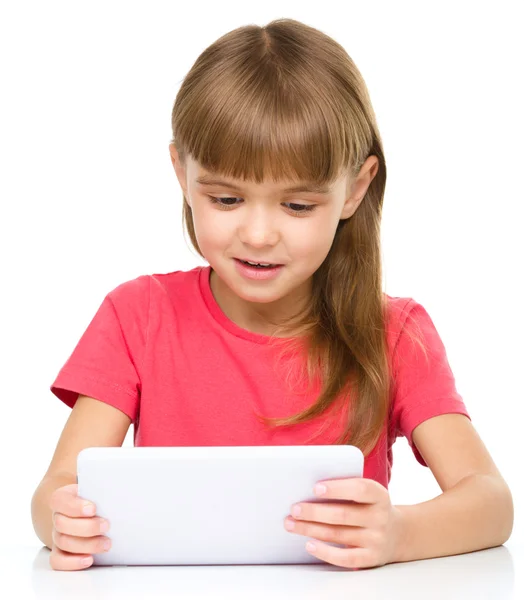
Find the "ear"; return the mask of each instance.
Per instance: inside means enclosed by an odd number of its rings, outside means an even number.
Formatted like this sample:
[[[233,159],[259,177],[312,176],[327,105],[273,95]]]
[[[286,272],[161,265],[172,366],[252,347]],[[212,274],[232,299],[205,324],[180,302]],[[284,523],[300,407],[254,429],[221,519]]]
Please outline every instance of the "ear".
[[[357,176],[353,182],[350,189],[349,195],[343,207],[340,219],[346,219],[352,216],[357,209],[365,195],[370,184],[378,172],[379,166],[379,162],[377,157],[372,155],[368,157],[362,166]]]
[[[169,147],[171,161],[175,170],[176,175],[182,189],[184,195],[186,199],[188,198],[187,189],[187,180],[186,165],[181,162],[178,152],[174,144],[170,142]]]

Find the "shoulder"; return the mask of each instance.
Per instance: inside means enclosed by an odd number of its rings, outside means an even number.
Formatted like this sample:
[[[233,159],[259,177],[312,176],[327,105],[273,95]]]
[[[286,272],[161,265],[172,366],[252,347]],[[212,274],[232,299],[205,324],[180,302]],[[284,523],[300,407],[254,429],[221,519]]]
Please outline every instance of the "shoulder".
[[[396,341],[406,326],[407,321],[413,320],[413,311],[417,312],[420,309],[424,310],[422,306],[411,297],[396,297],[385,294],[387,319],[386,320],[386,327],[389,339]]]
[[[153,298],[158,297],[158,295],[166,295],[172,298],[189,295],[193,292],[198,291],[201,281],[202,275],[206,273],[209,268],[198,266],[188,270],[180,270],[164,273],[157,273],[149,275],[150,293]]]
[[[421,350],[421,356],[428,360],[428,349],[440,356],[445,353],[442,340],[433,320],[424,306],[411,297],[394,297],[386,295],[387,301],[387,322],[386,326],[387,338],[390,355],[394,357],[401,355],[417,356]]]
[[[133,279],[122,282],[112,289],[106,296],[116,305],[126,304],[130,302],[134,303],[143,301],[148,298],[150,291],[150,279],[151,275],[145,274]]]
[[[170,272],[159,273],[143,274],[119,284],[110,291],[107,296],[114,305],[123,308],[131,306],[139,307],[144,306],[148,307],[152,297],[156,297],[160,294],[165,294],[171,296],[185,291],[192,286],[198,285],[199,277],[202,267],[197,267],[186,271],[179,270]]]

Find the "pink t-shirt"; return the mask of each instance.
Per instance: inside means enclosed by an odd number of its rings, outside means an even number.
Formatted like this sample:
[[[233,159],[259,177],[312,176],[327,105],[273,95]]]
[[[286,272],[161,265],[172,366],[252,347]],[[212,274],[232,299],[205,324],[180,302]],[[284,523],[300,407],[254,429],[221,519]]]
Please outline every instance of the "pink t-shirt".
[[[134,446],[228,446],[332,444],[343,431],[343,418],[324,428],[328,417],[322,416],[303,424],[270,429],[257,419],[256,413],[273,417],[291,416],[314,402],[320,388],[315,386],[307,395],[299,386],[288,388],[272,362],[279,349],[268,344],[270,337],[243,329],[226,316],[214,298],[209,281],[211,266],[198,266],[191,270],[141,276],[121,284],[108,293],[50,388],[52,392],[69,407],[73,406],[79,394],[90,396],[120,409],[134,421]],[[397,436],[405,436],[420,464],[427,466],[411,440],[413,428],[431,417],[446,413],[460,413],[470,417],[457,390],[442,341],[430,317],[422,305],[410,298],[388,297],[389,317],[387,326],[389,351],[393,354],[394,380],[390,417],[374,450],[365,458],[364,477],[376,480],[387,488],[391,476],[392,446]],[[428,350],[429,363],[425,362],[422,351],[404,329],[406,325],[419,327]]]

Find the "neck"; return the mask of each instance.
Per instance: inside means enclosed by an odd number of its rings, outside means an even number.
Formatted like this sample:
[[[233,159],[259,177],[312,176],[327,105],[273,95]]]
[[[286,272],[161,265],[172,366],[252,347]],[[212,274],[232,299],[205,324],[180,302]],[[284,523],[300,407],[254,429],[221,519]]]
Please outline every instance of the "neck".
[[[211,268],[210,285],[214,298],[226,316],[237,325],[251,332],[270,336],[275,331],[277,326],[284,323],[296,312],[299,305],[303,307],[305,302],[311,297],[311,280],[307,281],[300,289],[293,290],[293,293],[268,303],[250,302],[238,297]]]

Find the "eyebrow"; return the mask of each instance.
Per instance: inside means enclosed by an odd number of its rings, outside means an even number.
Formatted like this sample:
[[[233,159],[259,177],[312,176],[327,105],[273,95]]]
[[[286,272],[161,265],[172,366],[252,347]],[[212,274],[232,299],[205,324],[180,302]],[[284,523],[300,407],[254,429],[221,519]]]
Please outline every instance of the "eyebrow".
[[[332,188],[311,182],[312,183],[305,183],[284,189],[282,192],[289,193],[306,192],[322,194],[326,195],[332,193]],[[216,178],[216,177],[208,175],[202,175],[196,179],[196,182],[202,185],[215,185],[224,186],[237,191],[242,191],[241,188],[230,182]]]

